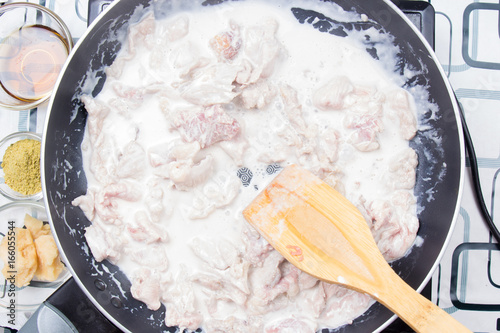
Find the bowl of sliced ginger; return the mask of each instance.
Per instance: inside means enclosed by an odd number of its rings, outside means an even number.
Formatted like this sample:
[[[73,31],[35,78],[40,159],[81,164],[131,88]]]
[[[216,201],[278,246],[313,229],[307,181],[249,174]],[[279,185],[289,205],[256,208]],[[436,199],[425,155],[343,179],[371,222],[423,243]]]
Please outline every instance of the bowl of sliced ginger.
[[[40,202],[32,201],[19,201],[6,204],[0,207],[0,268],[2,276],[0,276],[0,307],[10,308],[14,302],[17,310],[34,310],[64,282],[69,278],[70,274],[60,259],[59,252],[51,232],[50,226],[47,221],[47,217],[44,205]]]

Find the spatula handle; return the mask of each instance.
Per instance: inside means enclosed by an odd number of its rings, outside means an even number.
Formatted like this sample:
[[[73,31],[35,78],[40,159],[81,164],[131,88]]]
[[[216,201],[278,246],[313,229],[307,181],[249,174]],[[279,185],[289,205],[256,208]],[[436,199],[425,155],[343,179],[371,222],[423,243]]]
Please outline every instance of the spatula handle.
[[[377,295],[378,301],[383,304],[395,313],[412,328],[419,333],[433,333],[437,332],[444,333],[448,332],[451,333],[472,332],[443,310],[423,296],[417,292],[407,284],[391,269],[393,276],[392,281],[388,281],[392,286],[391,291]]]

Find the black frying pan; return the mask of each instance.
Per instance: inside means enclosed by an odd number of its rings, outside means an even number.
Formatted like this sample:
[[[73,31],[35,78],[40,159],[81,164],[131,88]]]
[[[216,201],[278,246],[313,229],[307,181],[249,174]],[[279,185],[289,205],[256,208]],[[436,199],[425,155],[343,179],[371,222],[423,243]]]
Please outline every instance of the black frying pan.
[[[84,237],[84,228],[90,224],[80,209],[71,205],[73,199],[86,193],[87,183],[82,166],[81,142],[84,134],[86,111],[78,97],[82,81],[91,84],[94,95],[98,94],[106,78],[101,66],[111,64],[121,46],[116,37],[128,22],[137,21],[139,17],[132,15],[136,8],[154,9],[157,16],[168,15],[171,1],[121,0],[116,2],[100,18],[91,25],[88,32],[75,47],[51,99],[44,132],[42,147],[42,174],[44,197],[50,222],[63,257],[77,283],[103,314],[122,330],[135,332],[176,331],[176,328],[166,328],[163,321],[165,308],[155,311],[148,310],[143,303],[134,299],[130,292],[130,282],[118,268],[106,261],[98,263],[93,259]],[[399,61],[394,70],[401,71],[406,65],[419,70],[420,74],[408,78],[404,86],[429,85],[429,99],[439,107],[435,118],[430,110],[422,110],[424,119],[441,138],[441,147],[427,137],[425,132],[420,132],[410,145],[419,153],[419,164],[415,191],[421,204],[425,208],[418,214],[421,224],[418,234],[424,241],[420,246],[415,246],[407,256],[393,263],[393,267],[411,287],[420,291],[430,278],[440,259],[448,240],[458,212],[464,165],[464,152],[461,128],[456,105],[451,88],[429,47],[392,3],[376,0],[335,0],[344,10],[354,10],[377,22],[374,26],[395,36],[394,43],[400,48]],[[369,310],[350,325],[338,328],[336,332],[368,332],[381,330],[394,318],[391,312],[379,304],[375,304]],[[363,25],[336,21],[299,7],[294,14],[299,22],[306,24],[314,23],[319,33],[332,33],[340,36],[353,29],[363,31]],[[367,42],[366,49],[372,56],[377,57],[374,46]],[[224,0],[207,0],[201,5],[216,5]],[[89,69],[96,72],[96,80],[85,77]],[[183,0],[182,6],[193,6],[194,1]],[[326,1],[325,6],[331,5]]]

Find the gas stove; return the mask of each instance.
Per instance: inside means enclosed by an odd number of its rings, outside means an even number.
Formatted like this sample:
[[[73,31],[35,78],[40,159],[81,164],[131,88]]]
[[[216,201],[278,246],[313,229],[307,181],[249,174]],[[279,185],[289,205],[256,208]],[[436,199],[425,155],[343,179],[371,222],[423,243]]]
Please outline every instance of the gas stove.
[[[399,6],[435,49],[438,61],[452,84],[457,98],[464,111],[475,143],[482,188],[491,215],[499,222],[500,162],[500,133],[497,129],[500,116],[500,0],[433,0],[431,7],[428,0],[403,1],[391,0]],[[467,156],[462,197],[455,227],[443,255],[430,283],[421,292],[442,308],[475,332],[500,332],[500,264],[500,248],[484,223],[484,217],[479,210],[469,171],[470,160]],[[89,300],[81,301],[85,296],[74,280],[70,279],[62,292],[71,295],[72,307],[62,306],[54,294],[48,301],[72,318],[80,332],[120,332],[112,325],[93,306]],[[87,23],[87,6],[89,23],[113,2],[108,0],[77,0],[73,1],[38,0],[32,1],[54,9],[66,22],[76,42],[84,34]],[[47,106],[16,112],[0,112],[0,137],[16,131],[35,131],[42,134]],[[396,322],[383,332],[413,332],[409,328]],[[19,318],[34,317],[31,311],[19,311]],[[0,1],[1,5],[22,0]],[[119,306],[114,297],[111,304]],[[0,197],[0,205],[7,200]],[[8,326],[5,319],[1,326]],[[7,333],[9,328],[0,327]],[[24,331],[34,332],[27,327]],[[46,322],[51,320],[45,314]]]

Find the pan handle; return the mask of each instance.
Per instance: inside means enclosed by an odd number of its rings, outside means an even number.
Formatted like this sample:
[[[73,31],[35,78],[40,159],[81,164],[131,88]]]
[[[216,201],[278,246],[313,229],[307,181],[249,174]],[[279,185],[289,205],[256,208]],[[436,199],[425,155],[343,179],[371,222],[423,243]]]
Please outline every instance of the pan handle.
[[[73,278],[70,278],[60,287],[44,302],[40,306],[19,331],[21,333],[30,333],[34,332],[45,333],[53,332],[64,333],[83,333],[87,332],[104,333],[120,333],[121,331],[108,320],[93,304],[82,291]]]

